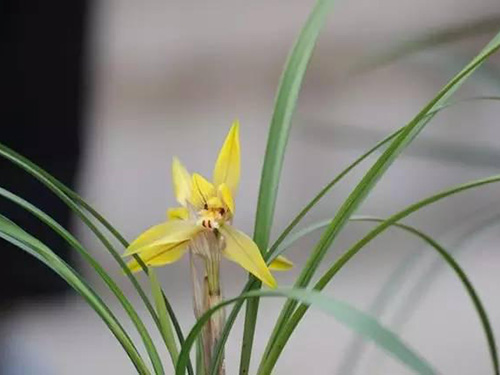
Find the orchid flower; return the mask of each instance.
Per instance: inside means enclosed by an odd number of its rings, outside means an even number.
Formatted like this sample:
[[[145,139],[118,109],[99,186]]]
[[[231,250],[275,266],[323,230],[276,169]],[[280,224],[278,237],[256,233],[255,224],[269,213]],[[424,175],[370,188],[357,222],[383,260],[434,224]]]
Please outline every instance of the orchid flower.
[[[214,169],[212,183],[198,173],[190,174],[177,158],[173,158],[172,169],[173,184],[176,200],[181,206],[167,210],[167,220],[148,229],[130,244],[123,256],[137,254],[147,266],[161,266],[179,261],[189,248],[195,254],[205,258],[212,258],[218,251],[228,259],[238,264],[271,288],[276,288],[276,281],[269,269],[286,270],[292,267],[292,263],[285,258],[280,256],[267,266],[257,246],[251,238],[231,225],[235,210],[234,198],[236,194],[240,178],[240,157],[239,124],[236,120],[232,126],[221,149]],[[127,264],[132,271],[140,271],[140,266],[135,259]]]

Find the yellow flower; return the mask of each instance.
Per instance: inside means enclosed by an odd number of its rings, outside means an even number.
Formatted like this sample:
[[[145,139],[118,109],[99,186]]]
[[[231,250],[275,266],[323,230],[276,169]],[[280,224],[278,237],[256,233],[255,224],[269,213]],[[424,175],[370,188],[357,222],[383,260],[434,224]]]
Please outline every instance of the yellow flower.
[[[234,198],[237,192],[240,176],[240,158],[239,123],[235,120],[220,151],[213,173],[213,183],[196,173],[190,174],[177,158],[173,158],[172,173],[174,192],[180,207],[170,208],[167,212],[167,221],[147,230],[131,243],[123,256],[137,255],[149,266],[160,266],[172,263],[180,259],[189,248],[196,255],[204,257],[214,257],[213,251],[219,251],[228,259],[240,265],[270,287],[276,287],[276,282],[269,269],[288,270],[294,265],[284,257],[278,257],[268,268],[257,246],[251,238],[231,225],[235,210]],[[141,270],[138,263],[133,260],[127,264],[133,272]]]

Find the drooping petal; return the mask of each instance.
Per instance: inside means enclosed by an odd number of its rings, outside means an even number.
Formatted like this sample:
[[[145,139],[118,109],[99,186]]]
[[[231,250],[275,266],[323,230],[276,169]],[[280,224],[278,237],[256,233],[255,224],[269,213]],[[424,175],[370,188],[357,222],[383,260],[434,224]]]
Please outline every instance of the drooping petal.
[[[202,176],[196,173],[194,173],[192,177],[192,191],[190,201],[195,208],[200,209],[206,204],[208,204],[208,200],[215,195],[215,190],[214,185],[207,180]]]
[[[146,250],[139,253],[138,255],[147,266],[160,266],[172,263],[178,261],[184,254],[189,241],[184,241],[184,242],[173,244],[167,244],[151,247]],[[128,268],[133,272],[140,271],[142,268],[136,260],[132,259],[131,261],[127,263]]]
[[[277,284],[273,276],[269,270],[257,246],[250,237],[228,225],[222,225],[219,229],[225,239],[226,245],[223,253],[228,259],[237,263],[260,280],[265,284],[272,288],[276,288]]]
[[[188,240],[198,233],[202,228],[194,223],[189,221],[173,220],[154,226],[147,230],[131,243],[124,254],[124,256],[135,254],[148,248],[164,244],[170,244],[182,242]]]
[[[269,269],[276,271],[285,271],[289,270],[293,267],[293,263],[289,260],[283,256],[279,256],[271,262],[269,266]]]
[[[176,207],[174,208],[169,208],[167,211],[167,218],[170,220],[187,220],[189,217],[189,210],[185,207]]]
[[[215,166],[213,176],[214,183],[217,187],[224,182],[235,196],[238,187],[240,176],[240,154],[239,131],[239,122],[235,120],[227,136],[218,156]]]
[[[190,175],[186,169],[178,159],[174,157],[172,164],[172,178],[174,190],[175,195],[178,202],[183,206],[185,206],[188,199],[189,199],[191,192],[191,179]]]
[[[225,183],[222,183],[218,188],[218,193],[222,201],[226,206],[233,215],[234,213],[234,202],[233,197],[231,191]]]

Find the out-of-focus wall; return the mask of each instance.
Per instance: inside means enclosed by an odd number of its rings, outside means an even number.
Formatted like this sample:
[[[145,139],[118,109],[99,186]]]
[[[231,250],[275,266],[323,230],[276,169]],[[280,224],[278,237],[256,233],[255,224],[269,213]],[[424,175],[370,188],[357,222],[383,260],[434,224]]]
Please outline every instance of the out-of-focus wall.
[[[81,193],[130,239],[149,226],[163,219],[167,207],[175,204],[171,188],[170,167],[171,157],[177,155],[189,168],[209,176],[219,148],[233,118],[241,119],[242,177],[235,222],[251,234],[261,166],[274,95],[287,54],[314,1],[237,2],[224,0],[216,3],[108,0],[96,3],[91,40],[94,53],[91,64],[93,94],[87,120],[84,167],[81,173]],[[399,63],[362,75],[348,75],[349,69],[374,52],[406,40],[413,35],[500,12],[498,0],[380,1],[339,1],[322,36],[305,79],[298,106],[285,163],[276,216],[276,234],[319,189],[372,144],[410,119],[487,40],[483,37],[415,56]],[[500,150],[496,104],[465,104],[439,116],[402,158],[387,173],[359,213],[385,216],[448,185],[498,173]],[[32,310],[30,306],[12,324],[11,333],[26,339],[29,348],[40,353],[57,371],[53,374],[134,373],[122,352],[92,312],[77,298],[64,305],[49,303]],[[445,374],[486,374],[491,371],[486,346],[477,318],[460,284],[449,270],[440,270],[431,292],[422,299],[411,320],[400,329],[402,337]],[[412,252],[425,252],[420,265],[409,274],[408,288],[399,293],[382,319],[388,326],[407,296],[409,288],[437,257],[415,240],[393,230],[372,244],[339,275],[329,293],[366,311],[395,266]],[[353,335],[325,315],[311,312],[291,341],[277,367],[276,374],[335,374]],[[408,221],[436,236],[467,226],[466,219],[477,220],[481,212],[491,215],[498,200],[497,187],[490,187],[438,204]],[[500,302],[494,289],[500,257],[497,251],[498,235],[494,228],[469,244],[459,258],[485,300],[496,332],[500,333]],[[164,268],[159,272],[186,329],[193,323],[187,262]],[[404,374],[408,371],[371,346],[358,370],[358,374]],[[306,222],[330,217],[362,174],[362,169],[332,192]],[[255,358],[261,351],[281,303],[266,301],[260,316]],[[281,285],[290,285],[319,234],[294,247],[288,256],[298,264],[295,271],[277,276]],[[465,86],[461,96],[498,94],[500,84],[485,73]],[[352,224],[336,243],[327,259],[331,261],[370,227],[363,224]],[[246,277],[241,269],[227,262],[224,266],[227,296],[238,292]],[[79,234],[102,262],[119,277],[117,268],[91,235],[77,224]],[[238,341],[242,335],[238,328],[228,347],[228,373],[234,373],[239,360]],[[133,294],[125,279],[123,285]]]

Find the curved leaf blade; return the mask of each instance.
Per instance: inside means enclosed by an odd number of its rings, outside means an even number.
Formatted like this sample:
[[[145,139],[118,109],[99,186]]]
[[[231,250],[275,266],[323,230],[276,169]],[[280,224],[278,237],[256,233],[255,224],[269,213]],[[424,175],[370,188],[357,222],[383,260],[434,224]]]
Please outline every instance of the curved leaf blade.
[[[417,211],[440,200],[461,192],[492,183],[500,182],[500,175],[496,175],[491,177],[474,181],[453,187],[422,200],[391,216],[382,222],[356,243],[337,260],[322,276],[319,281],[315,284],[314,289],[319,291],[324,289],[331,280],[347,263],[351,259],[367,244],[391,226],[396,224],[404,218]],[[269,355],[263,363],[263,369],[272,369],[280,354],[293,331],[307,311],[309,306],[304,305],[300,305],[293,313],[284,326],[283,330],[279,332],[275,341],[275,345],[270,351]],[[485,329],[495,374],[498,374],[499,369],[497,354],[495,341],[486,328]],[[485,319],[487,323],[487,317],[478,311],[484,328]]]
[[[2,215],[0,215],[0,237],[13,244],[39,260],[56,273],[78,292],[96,312],[101,318],[120,343],[136,368],[139,374],[149,375],[150,373],[130,338],[117,319],[108,307],[84,280],[68,265],[61,259],[49,248]]]
[[[50,216],[27,201],[4,188],[0,187],[0,195],[19,206],[33,215],[57,233],[66,243],[80,254],[83,258],[95,271],[113,293],[120,303],[132,321],[142,339],[157,374],[163,374],[164,371],[161,360],[151,337],[147,329],[134,308],[123,292],[95,258],[90,254],[76,238]]]
[[[290,130],[292,117],[295,109],[304,76],[320,32],[333,5],[333,0],[318,0],[301,31],[299,36],[290,54],[281,78],[277,93],[273,114],[271,121],[261,177],[254,232],[254,240],[262,253],[267,249],[273,220],[280,177]],[[240,364],[240,375],[248,374],[258,309],[258,299],[250,299],[247,304]],[[260,287],[260,283],[256,283],[254,288]]]
[[[316,308],[332,316],[345,326],[371,340],[378,346],[385,350],[408,367],[420,374],[430,375],[438,373],[422,357],[417,354],[396,335],[380,324],[376,320],[346,303],[326,296],[316,291],[300,289],[277,289],[270,291],[252,291],[235,298],[224,301],[208,311],[200,317],[186,338],[185,344],[182,348],[176,370],[176,375],[184,375],[190,351],[205,324],[209,321],[211,315],[220,309],[239,300],[255,297],[279,297],[296,300],[300,302]],[[270,372],[259,372],[259,375],[268,375]]]
[[[80,197],[80,196],[37,165],[21,155],[0,143],[0,156],[8,160],[34,177],[60,198],[62,202],[68,206],[97,237],[121,268],[134,287],[154,321],[159,330],[161,330],[159,320],[152,305],[141,286],[134,275],[130,271],[123,260],[121,256],[114,248],[103,233],[92,223],[91,216],[100,223],[125,247],[129,244],[123,237],[106,219]],[[177,334],[180,344],[184,341],[183,333],[177,318],[164,292],[163,294],[168,312]],[[134,257],[143,268],[144,271],[147,275],[148,269],[139,257]],[[190,375],[194,374],[191,363],[189,363],[188,371]],[[91,218],[86,213],[90,213]]]
[[[360,164],[378,150],[400,134],[404,130],[403,126],[379,142],[349,165],[336,176],[315,195],[294,218],[271,246],[269,250],[264,256],[268,264],[299,238],[304,235],[315,230],[314,228],[305,228],[303,233],[299,232],[291,234],[293,230],[319,201],[340,181]],[[222,332],[221,337],[216,346],[212,362],[211,375],[216,375],[215,371],[220,360],[223,348],[228,338],[233,325],[244,301],[238,301],[234,306],[229,314]],[[431,114],[436,114],[441,111],[464,102],[487,101],[499,101],[500,97],[496,96],[479,96],[462,99],[442,105],[431,111]],[[244,293],[250,290],[254,284],[254,280],[249,280],[241,292]],[[318,223],[318,227],[323,227],[323,223]]]
[[[165,342],[173,363],[174,367],[178,359],[178,349],[173,335],[171,323],[165,303],[162,292],[161,285],[158,280],[155,272],[152,268],[149,271],[149,277],[153,296],[157,309],[161,327],[162,328],[161,333]]]
[[[448,100],[487,58],[497,52],[500,47],[500,31],[471,61],[442,88],[439,92],[408,124],[401,133],[397,136],[364,176],[344,202],[327,228],[311,254],[308,258],[304,267],[294,285],[296,287],[306,287],[310,282],[326,253],[343,228],[350,217],[361,204],[394,161],[403,151],[420,133],[435,115],[435,110],[446,104]],[[279,346],[276,342],[277,336],[291,316],[297,305],[297,301],[287,301],[281,312],[267,346],[260,367],[268,367],[272,361],[278,360],[276,356],[273,360],[268,359],[268,352]]]

